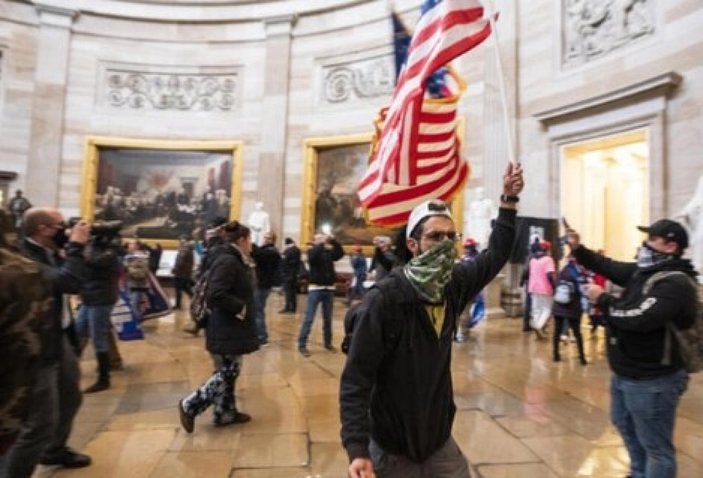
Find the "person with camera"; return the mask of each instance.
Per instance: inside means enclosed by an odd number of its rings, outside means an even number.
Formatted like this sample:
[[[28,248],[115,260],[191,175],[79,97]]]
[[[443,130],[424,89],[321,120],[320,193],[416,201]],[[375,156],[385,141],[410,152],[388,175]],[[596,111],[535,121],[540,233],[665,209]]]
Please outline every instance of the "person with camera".
[[[335,351],[332,341],[332,318],[336,273],[334,263],[344,257],[344,251],[340,243],[331,236],[319,233],[315,235],[313,247],[308,251],[308,259],[310,271],[310,283],[308,287],[308,301],[304,320],[298,338],[298,350],[305,357],[309,357],[311,354],[307,347],[307,342],[318,305],[322,303],[324,346],[330,353]]]
[[[85,251],[87,270],[87,277],[80,294],[81,302],[76,324],[77,333],[81,339],[89,337],[93,346],[98,366],[98,379],[94,384],[84,390],[83,393],[93,393],[105,390],[110,387],[110,372],[109,339],[111,324],[111,314],[118,297],[119,258],[120,238],[114,226],[95,224],[93,228],[93,236]]]
[[[673,441],[673,434],[679,400],[687,388],[689,379],[680,345],[672,330],[685,330],[694,326],[698,307],[696,272],[689,260],[682,257],[689,244],[688,234],[680,223],[663,218],[646,227],[638,226],[647,236],[638,250],[636,262],[623,262],[612,260],[589,249],[581,243],[580,235],[573,229],[567,228],[566,241],[579,264],[625,288],[619,297],[607,293],[602,286],[590,284],[585,287],[590,302],[602,308],[606,323],[608,361],[612,372],[610,385],[611,403],[611,419],[621,435],[630,457],[630,474],[633,478],[677,476],[676,450]]]
[[[63,323],[63,294],[78,294],[82,289],[86,274],[83,253],[90,236],[90,225],[83,220],[75,224],[68,233],[62,214],[56,208],[30,208],[23,216],[24,237],[23,248],[26,256],[41,266],[43,276],[50,282],[54,298],[50,324],[45,325],[41,339],[41,360],[37,377],[31,390],[29,410],[16,441],[7,454],[0,459],[0,478],[27,478],[31,476],[37,463],[75,468],[91,465],[90,457],[68,448],[66,444],[74,419],[82,400],[79,387],[80,373],[74,349],[69,342]]]

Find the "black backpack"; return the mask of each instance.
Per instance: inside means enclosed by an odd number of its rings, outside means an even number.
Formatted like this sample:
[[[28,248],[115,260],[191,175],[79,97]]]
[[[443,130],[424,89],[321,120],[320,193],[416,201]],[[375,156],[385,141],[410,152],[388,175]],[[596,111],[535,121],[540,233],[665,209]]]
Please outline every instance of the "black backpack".
[[[210,311],[207,304],[207,291],[212,268],[209,268],[200,275],[193,288],[193,294],[190,303],[190,309],[191,319],[197,324],[204,325],[209,315]]]
[[[396,280],[383,280],[374,284],[371,288],[377,288],[382,292],[384,301],[384,308],[396,309],[388,314],[384,314],[383,318],[389,325],[387,333],[384,339],[386,346],[386,350],[392,350],[396,345],[402,330],[402,324],[399,317],[403,317],[403,314],[398,314],[398,310],[403,301],[403,297],[399,287],[395,284]],[[366,303],[362,299],[362,302],[352,305],[347,311],[344,317],[344,329],[345,335],[341,343],[340,347],[343,353],[347,354],[351,346],[355,327],[359,320],[366,310]]]

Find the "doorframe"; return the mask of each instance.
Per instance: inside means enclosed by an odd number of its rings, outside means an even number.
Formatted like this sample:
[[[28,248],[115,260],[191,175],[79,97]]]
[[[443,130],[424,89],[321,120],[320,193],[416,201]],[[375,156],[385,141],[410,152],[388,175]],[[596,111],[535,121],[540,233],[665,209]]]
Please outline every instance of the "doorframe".
[[[615,135],[638,129],[645,129],[649,153],[649,217],[653,219],[664,217],[668,212],[666,144],[666,117],[668,97],[678,87],[682,80],[682,76],[675,72],[667,72],[605,94],[589,98],[538,113],[534,116],[547,128],[549,159],[549,174],[550,196],[556,201],[550,201],[550,217],[559,217],[561,210],[561,195],[560,186],[562,163],[562,148],[570,144],[588,141],[601,137]]]

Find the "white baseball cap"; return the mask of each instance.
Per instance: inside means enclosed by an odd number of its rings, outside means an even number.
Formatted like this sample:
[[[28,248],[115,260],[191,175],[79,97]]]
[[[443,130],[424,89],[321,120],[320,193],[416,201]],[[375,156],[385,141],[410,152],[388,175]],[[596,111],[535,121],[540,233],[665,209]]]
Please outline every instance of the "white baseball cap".
[[[450,208],[445,202],[439,199],[432,199],[422,203],[413,209],[409,217],[406,232],[406,238],[410,238],[411,233],[420,222],[427,217],[434,216],[444,216],[450,219],[452,219]]]

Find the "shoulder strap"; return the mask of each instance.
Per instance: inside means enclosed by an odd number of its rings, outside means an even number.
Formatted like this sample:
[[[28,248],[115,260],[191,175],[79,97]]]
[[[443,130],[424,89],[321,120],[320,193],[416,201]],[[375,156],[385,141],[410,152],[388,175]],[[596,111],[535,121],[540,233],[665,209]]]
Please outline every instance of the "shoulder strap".
[[[644,285],[642,290],[645,295],[649,293],[649,292],[656,282],[669,277],[677,276],[681,276],[685,277],[690,284],[694,286],[694,290],[697,290],[697,284],[695,284],[693,279],[689,275],[682,271],[661,271],[654,274],[647,279]]]

